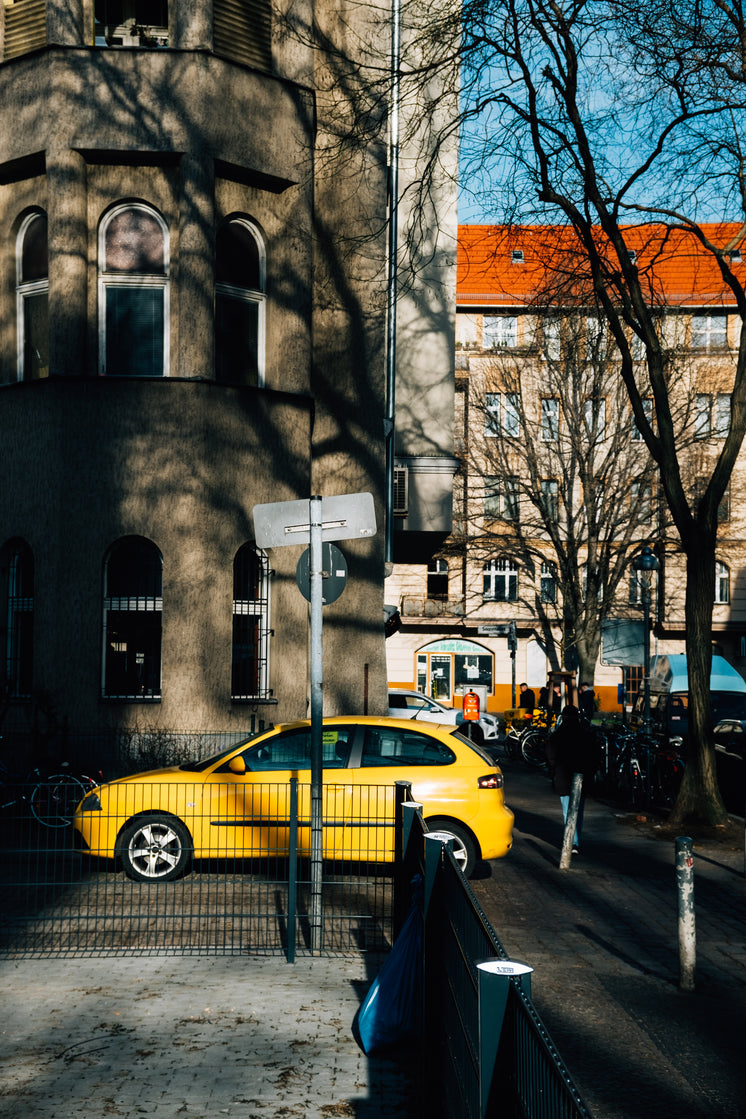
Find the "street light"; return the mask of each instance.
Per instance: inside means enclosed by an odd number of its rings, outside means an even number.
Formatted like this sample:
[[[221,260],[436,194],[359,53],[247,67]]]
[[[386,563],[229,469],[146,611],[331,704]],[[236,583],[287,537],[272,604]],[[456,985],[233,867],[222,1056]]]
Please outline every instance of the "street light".
[[[659,568],[659,561],[650,547],[646,546],[634,559],[633,566],[638,574],[638,581],[641,588],[641,593],[643,612],[643,685],[644,691],[643,732],[649,735],[651,726],[650,709],[650,612],[652,576]]]

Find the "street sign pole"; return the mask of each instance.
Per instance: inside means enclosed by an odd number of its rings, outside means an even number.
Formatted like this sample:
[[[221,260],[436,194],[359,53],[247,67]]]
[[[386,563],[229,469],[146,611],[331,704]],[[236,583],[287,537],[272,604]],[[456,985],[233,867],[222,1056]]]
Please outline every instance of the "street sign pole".
[[[322,914],[323,805],[323,760],[322,737],[323,703],[323,642],[322,635],[323,613],[322,530],[322,497],[312,495],[309,504],[310,541],[310,662],[311,736],[311,902],[310,925],[312,951],[321,951]]]

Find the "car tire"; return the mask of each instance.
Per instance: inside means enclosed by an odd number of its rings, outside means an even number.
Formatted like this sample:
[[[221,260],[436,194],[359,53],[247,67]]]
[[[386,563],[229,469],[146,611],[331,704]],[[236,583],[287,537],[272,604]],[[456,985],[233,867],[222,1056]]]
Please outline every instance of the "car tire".
[[[132,880],[144,882],[165,882],[174,880],[186,874],[191,863],[193,844],[187,828],[176,818],[167,814],[152,813],[132,820],[122,831],[118,846],[118,852],[124,872]]]
[[[478,859],[478,852],[476,843],[470,832],[464,827],[450,820],[438,818],[431,818],[426,821],[429,832],[438,832],[452,837],[454,842],[454,856],[458,865],[466,878],[471,877],[475,871]]]

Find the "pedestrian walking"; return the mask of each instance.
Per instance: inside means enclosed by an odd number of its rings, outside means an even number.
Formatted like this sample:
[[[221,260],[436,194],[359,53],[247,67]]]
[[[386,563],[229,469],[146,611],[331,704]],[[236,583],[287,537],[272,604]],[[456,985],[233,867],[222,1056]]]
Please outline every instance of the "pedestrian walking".
[[[519,691],[520,689],[519,708],[523,709],[532,710],[535,708],[536,704],[535,693],[525,682],[520,684]]]
[[[580,684],[579,706],[580,712],[590,723],[595,713],[595,695],[593,687],[586,682]]]
[[[583,785],[573,841],[573,853],[578,854],[580,845],[587,783],[592,779],[597,767],[597,748],[594,734],[590,726],[581,719],[579,709],[572,705],[566,705],[557,724],[547,739],[546,753],[553,789],[560,797],[564,821],[566,824],[574,773],[580,773],[583,777]]]

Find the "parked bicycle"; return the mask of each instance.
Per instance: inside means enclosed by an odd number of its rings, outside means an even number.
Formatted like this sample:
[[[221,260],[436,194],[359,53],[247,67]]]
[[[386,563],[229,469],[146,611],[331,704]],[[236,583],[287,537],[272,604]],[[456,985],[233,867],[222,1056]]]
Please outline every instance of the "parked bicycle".
[[[40,825],[50,828],[60,828],[70,825],[77,805],[88,792],[98,784],[97,780],[85,774],[75,774],[70,771],[67,763],[61,763],[58,772],[44,774],[38,766],[24,774],[12,773],[5,762],[0,761],[0,813],[7,815],[14,809],[21,812],[27,809]]]

